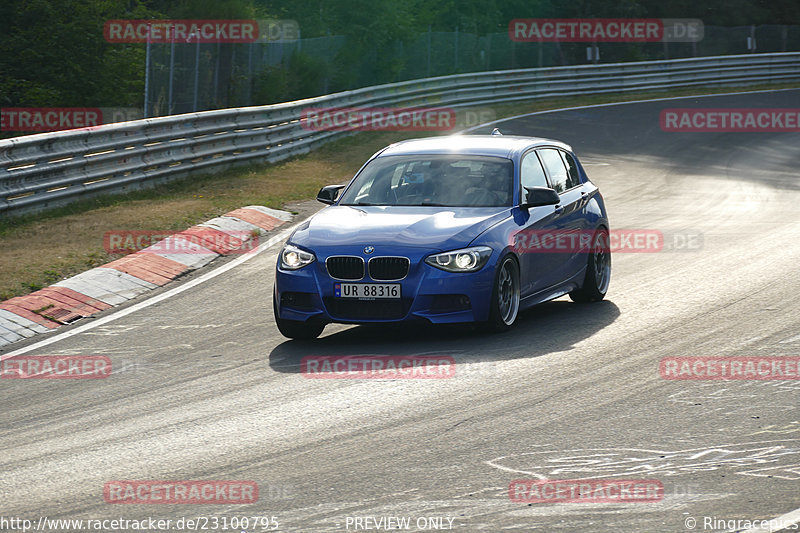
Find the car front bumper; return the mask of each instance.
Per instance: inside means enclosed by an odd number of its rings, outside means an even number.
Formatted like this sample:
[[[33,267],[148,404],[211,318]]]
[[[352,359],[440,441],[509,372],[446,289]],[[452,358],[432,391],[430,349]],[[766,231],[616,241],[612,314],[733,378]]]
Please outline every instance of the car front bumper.
[[[483,321],[487,320],[495,273],[496,251],[479,271],[468,273],[453,273],[436,268],[424,262],[425,257],[439,250],[405,249],[392,248],[391,256],[409,258],[408,274],[401,280],[389,281],[371,279],[366,267],[363,279],[353,280],[334,279],[329,272],[325,262],[329,256],[359,256],[368,260],[361,247],[350,249],[338,247],[334,250],[315,250],[316,261],[298,270],[283,270],[279,258],[276,270],[275,295],[280,318],[294,321],[320,320],[327,323],[363,324],[368,323],[393,323],[407,321],[427,321],[431,323],[457,323]],[[401,299],[354,299],[335,297],[334,292],[337,283],[384,283],[400,285]]]

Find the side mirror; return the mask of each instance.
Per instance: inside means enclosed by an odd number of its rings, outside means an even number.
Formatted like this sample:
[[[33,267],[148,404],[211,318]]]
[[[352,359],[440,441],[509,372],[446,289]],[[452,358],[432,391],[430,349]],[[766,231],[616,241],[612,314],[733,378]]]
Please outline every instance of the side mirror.
[[[560,204],[561,200],[557,192],[552,189],[545,187],[525,187],[524,189],[527,191],[526,198],[522,203],[520,207],[526,208]]]
[[[329,185],[321,188],[317,195],[316,199],[322,203],[330,205],[334,203],[341,189],[345,188],[345,185]]]

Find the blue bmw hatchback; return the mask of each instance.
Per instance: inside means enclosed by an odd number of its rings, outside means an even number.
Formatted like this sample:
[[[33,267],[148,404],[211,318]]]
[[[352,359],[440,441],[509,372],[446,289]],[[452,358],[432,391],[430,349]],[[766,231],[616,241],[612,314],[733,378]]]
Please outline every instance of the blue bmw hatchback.
[[[426,138],[394,143],[375,154],[347,185],[331,185],[320,190],[317,199],[329,205],[295,230],[279,254],[273,299],[276,322],[281,333],[290,338],[316,338],[328,322],[354,324],[423,321],[434,323],[478,322],[497,332],[511,327],[522,309],[568,294],[578,303],[604,299],[610,280],[609,225],[603,198],[568,145],[547,139],[492,134]]]

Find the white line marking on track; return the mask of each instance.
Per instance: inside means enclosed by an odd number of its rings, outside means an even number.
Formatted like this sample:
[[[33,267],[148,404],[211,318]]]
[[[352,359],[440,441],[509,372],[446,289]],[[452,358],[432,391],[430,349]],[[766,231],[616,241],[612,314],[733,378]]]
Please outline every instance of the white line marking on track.
[[[292,230],[310,218],[310,216],[273,237],[250,253],[243,256],[190,282],[151,298],[108,316],[28,346],[0,356],[0,361],[11,357],[29,352],[61,340],[89,330],[127,315],[173,296],[213,278],[231,269],[270,248],[287,237]],[[464,130],[460,133],[468,132],[481,127],[528,116],[574,110],[659,101],[720,96],[724,96],[798,90],[795,88],[751,91],[705,95],[674,97],[588,105],[541,111],[503,118]]]
[[[116,313],[80,327],[7,354],[0,356],[0,361],[16,355],[20,355],[107,323],[166,299],[215,277],[227,271],[270,248],[289,236],[292,230],[307,220],[307,218],[275,236],[259,247],[252,253],[243,256],[192,281]],[[564,111],[659,101],[664,101],[691,98],[701,98],[719,96],[725,96],[797,90],[797,88],[750,91],[704,95],[674,97],[590,105],[535,112],[501,119],[464,130],[461,133],[470,131],[482,127],[527,116]],[[800,522],[800,508],[778,517],[773,520],[784,523],[783,529]],[[774,533],[781,530],[769,528],[750,529],[743,533]],[[491,465],[503,469],[504,467]]]
[[[676,100],[692,98],[703,98],[721,96],[731,96],[747,94],[753,94],[774,92],[797,91],[799,88],[786,88],[782,89],[766,89],[762,90],[712,94],[698,95],[692,95],[638,100],[622,102],[615,102],[571,107],[556,109],[538,111],[499,119],[462,130],[460,133],[466,133],[484,127],[496,124],[530,116],[560,112],[584,109],[632,104]]]
[[[597,107],[605,107],[629,104],[676,100],[690,98],[704,98],[718,96],[730,96],[744,94],[751,94],[797,90],[797,88],[780,89],[736,92],[730,93],[721,93],[704,95],[658,98],[659,99],[640,100],[624,102],[618,102],[566,108],[555,110],[547,110],[524,114],[500,119],[465,130],[463,132],[468,132],[483,127],[524,117],[549,113]],[[775,533],[796,524],[800,523],[800,508],[780,516],[771,521],[778,524],[775,530],[771,525],[766,528],[756,528],[748,530],[742,533]],[[793,338],[782,342],[787,343],[794,342],[798,337]]]
[[[287,238],[295,228],[307,220],[305,219],[274,236],[259,246],[252,252],[245,254],[240,257],[189,282],[158,295],[107,316],[33,344],[1,356],[0,361],[35,350],[56,342],[98,327],[167,299],[218,276],[251,259]]]
[[[784,344],[791,344],[800,341],[800,334],[796,336],[782,341],[779,341],[779,343]]]

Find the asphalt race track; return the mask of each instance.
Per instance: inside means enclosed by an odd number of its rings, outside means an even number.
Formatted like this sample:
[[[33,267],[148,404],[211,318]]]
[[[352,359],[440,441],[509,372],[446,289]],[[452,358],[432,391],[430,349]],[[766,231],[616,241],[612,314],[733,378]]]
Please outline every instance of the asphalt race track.
[[[328,326],[318,342],[288,342],[273,324],[271,294],[278,245],[212,278],[148,306],[94,326],[119,310],[13,347],[31,354],[101,354],[113,360],[114,374],[102,380],[3,380],[0,384],[0,499],[3,517],[87,519],[276,516],[280,531],[320,532],[377,529],[366,517],[410,517],[412,531],[438,517],[454,531],[620,531],[675,532],[694,531],[730,531],[727,520],[796,519],[800,505],[800,380],[665,380],[658,373],[661,358],[704,356],[800,356],[800,133],[666,133],[659,126],[660,110],[675,107],[797,108],[800,89],[585,108],[504,120],[498,125],[504,133],[552,137],[570,143],[605,196],[613,228],[659,230],[665,237],[665,249],[656,253],[616,253],[608,301],[581,306],[563,298],[524,313],[511,333],[486,336],[470,328],[384,328]],[[118,505],[104,501],[104,483],[115,480],[251,480],[259,484],[259,502],[247,505]],[[304,378],[298,362],[307,355],[441,355],[456,358],[456,374],[450,379],[373,380]],[[644,479],[663,483],[663,499],[657,502],[521,503],[509,499],[509,484],[516,479]]]

